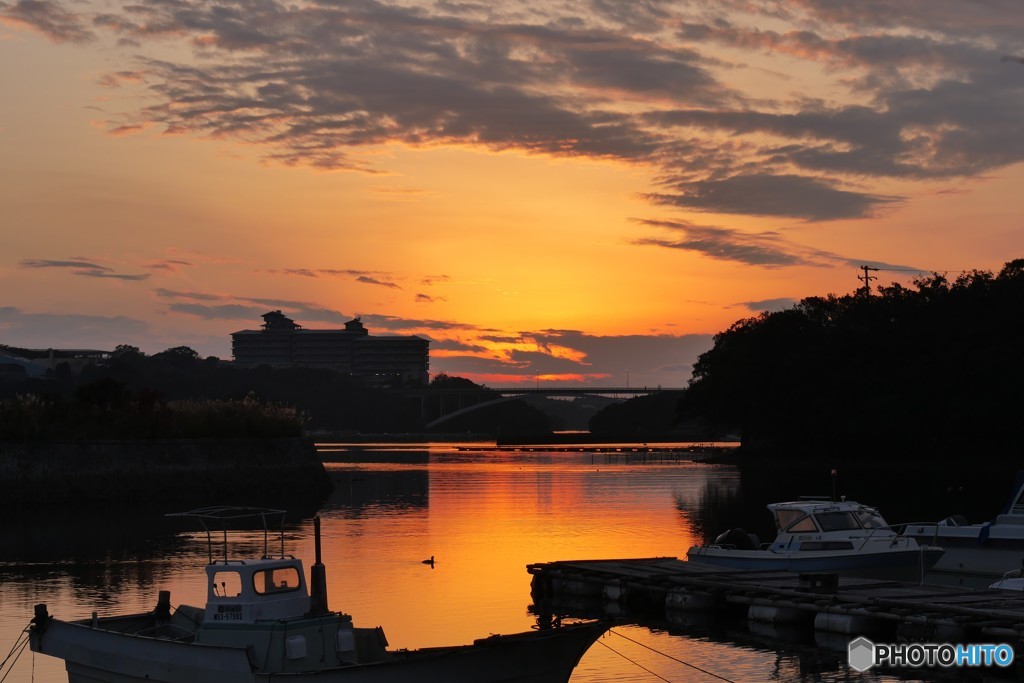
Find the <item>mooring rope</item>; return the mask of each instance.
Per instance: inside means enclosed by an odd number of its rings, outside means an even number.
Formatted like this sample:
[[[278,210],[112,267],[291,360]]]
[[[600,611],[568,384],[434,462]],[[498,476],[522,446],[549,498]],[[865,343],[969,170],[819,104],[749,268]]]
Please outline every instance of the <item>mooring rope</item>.
[[[613,648],[600,640],[597,640],[598,643],[617,655],[641,669],[667,683],[673,683],[668,679],[667,679],[645,667],[634,660]]]
[[[706,670],[700,667],[682,660],[667,653],[663,652],[613,630],[609,628],[608,633],[618,636],[658,654],[671,659],[676,662],[719,680],[729,683],[735,683],[735,682]]]
[[[0,665],[0,671],[3,671],[4,667],[8,667],[7,670],[0,679],[0,683],[7,679],[21,655],[23,653],[29,642],[28,628],[27,626],[22,635],[18,638],[8,654]]]

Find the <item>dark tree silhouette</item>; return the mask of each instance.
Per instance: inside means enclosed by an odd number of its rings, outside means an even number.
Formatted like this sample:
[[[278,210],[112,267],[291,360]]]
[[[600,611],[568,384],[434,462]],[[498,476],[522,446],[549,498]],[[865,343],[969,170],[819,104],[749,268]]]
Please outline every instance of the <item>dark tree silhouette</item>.
[[[740,431],[746,450],[795,451],[896,452],[921,455],[952,454],[984,444],[987,457],[1011,456],[1020,441],[1016,426],[1024,404],[1024,259],[1008,262],[997,275],[984,271],[967,271],[951,281],[941,273],[918,279],[911,288],[895,284],[877,288],[877,293],[807,298],[790,309],[741,320],[715,337],[714,347],[699,358],[683,407],[685,415],[702,414],[720,428]]]

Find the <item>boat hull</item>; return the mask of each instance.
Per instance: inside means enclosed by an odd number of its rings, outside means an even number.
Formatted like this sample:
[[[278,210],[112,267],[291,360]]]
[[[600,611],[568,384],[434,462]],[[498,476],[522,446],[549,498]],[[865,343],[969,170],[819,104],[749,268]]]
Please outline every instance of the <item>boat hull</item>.
[[[919,542],[939,545],[947,551],[931,570],[936,572],[1001,576],[1008,571],[1021,568],[1024,558],[1024,525],[1008,524],[953,526],[913,524],[908,526],[905,533]]]
[[[583,654],[608,628],[600,622],[565,625],[557,628],[486,638],[464,646],[392,652],[385,661],[329,668],[314,672],[269,674],[253,671],[246,649],[170,641],[91,628],[85,624],[50,619],[42,633],[33,630],[30,643],[33,651],[65,659],[69,683],[268,683],[272,680],[299,683],[396,683],[400,681],[429,683],[566,683]]]
[[[926,547],[877,552],[861,552],[835,553],[808,551],[776,552],[769,550],[737,550],[718,547],[692,547],[687,554],[687,561],[726,569],[749,570],[772,570],[802,573],[829,573],[870,578],[881,578],[911,580],[919,580],[943,556],[943,549]]]

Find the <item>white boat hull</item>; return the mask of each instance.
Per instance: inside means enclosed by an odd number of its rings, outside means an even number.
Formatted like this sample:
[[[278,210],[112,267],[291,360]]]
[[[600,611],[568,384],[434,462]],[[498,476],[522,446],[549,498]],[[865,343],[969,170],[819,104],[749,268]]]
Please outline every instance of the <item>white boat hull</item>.
[[[392,652],[385,661],[329,668],[309,673],[262,673],[254,671],[246,649],[179,642],[90,628],[88,624],[50,619],[43,632],[32,631],[31,650],[66,660],[69,683],[268,683],[272,680],[299,683],[395,683],[406,681],[423,683],[566,683],[583,654],[606,629],[607,625],[597,622],[567,625],[556,628],[481,639],[471,645]]]
[[[779,552],[768,550],[742,550],[708,546],[700,547],[694,546],[688,551],[687,558],[690,562],[727,569],[752,570],[773,570],[800,573],[830,573],[871,578],[881,578],[911,580],[920,580],[944,553],[942,549],[930,547],[921,547],[875,552],[841,552],[809,551]]]
[[[1012,524],[949,526],[930,524],[914,524],[908,526],[905,533],[919,542],[940,545],[946,552],[935,565],[931,571],[940,572],[1001,576],[1008,571],[1021,567],[1024,562],[1024,525]]]

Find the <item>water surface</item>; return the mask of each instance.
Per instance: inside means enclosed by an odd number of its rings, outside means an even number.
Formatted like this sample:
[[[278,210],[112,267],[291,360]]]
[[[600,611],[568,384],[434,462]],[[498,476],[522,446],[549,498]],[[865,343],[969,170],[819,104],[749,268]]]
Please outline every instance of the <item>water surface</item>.
[[[713,531],[738,494],[739,473],[731,466],[704,464],[675,457],[553,452],[493,452],[449,444],[391,446],[321,445],[321,452],[337,488],[320,508],[330,607],[350,613],[360,626],[383,626],[392,647],[409,648],[466,643],[489,634],[523,631],[534,625],[526,564],[558,560],[684,556],[687,548]],[[152,609],[159,589],[170,588],[172,604],[202,604],[207,545],[205,535],[168,522],[159,511],[116,510],[93,516],[86,510],[69,510],[48,515],[21,514],[0,535],[0,647],[6,652],[29,621],[34,603],[46,602],[54,616],[76,618]],[[860,676],[846,668],[845,640],[810,633],[786,634],[743,625],[694,622],[683,626],[617,626],[586,653],[571,683],[621,683],[648,681],[885,681],[897,679],[876,675]],[[66,681],[61,662],[26,651],[6,681]],[[312,524],[308,518],[291,520],[285,527],[284,551],[313,562]],[[245,550],[260,551],[263,535],[250,532],[239,537]],[[434,557],[433,567],[421,561]]]

